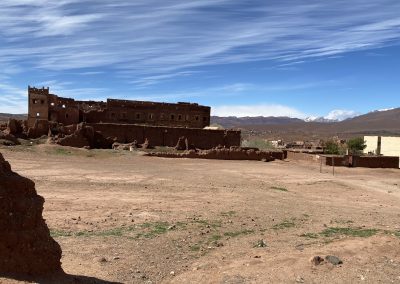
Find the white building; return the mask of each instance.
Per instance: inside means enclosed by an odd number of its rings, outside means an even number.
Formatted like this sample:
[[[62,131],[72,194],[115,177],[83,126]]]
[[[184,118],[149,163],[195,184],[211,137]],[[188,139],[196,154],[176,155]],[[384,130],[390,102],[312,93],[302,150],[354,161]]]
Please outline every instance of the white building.
[[[389,156],[399,156],[400,158],[400,137],[394,137],[374,136],[365,136],[364,139],[366,143],[367,146],[363,153],[370,154]]]

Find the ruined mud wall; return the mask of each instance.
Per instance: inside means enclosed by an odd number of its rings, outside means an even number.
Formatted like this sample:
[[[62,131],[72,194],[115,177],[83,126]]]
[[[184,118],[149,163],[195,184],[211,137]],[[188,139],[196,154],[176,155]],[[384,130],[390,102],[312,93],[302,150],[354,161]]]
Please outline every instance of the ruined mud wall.
[[[102,124],[86,124],[89,126],[93,127],[95,131],[100,131],[104,137],[116,137],[118,143],[131,143],[136,140],[139,144],[143,143],[147,137],[151,146],[162,146],[175,147],[180,137],[185,136],[188,140],[189,144],[201,149],[210,149],[219,145],[228,147],[235,146],[240,146],[241,136],[241,131],[225,130],[208,130],[192,128],[179,128],[156,126],[146,126],[123,124],[114,124],[104,123]]]
[[[54,272],[61,271],[61,247],[51,238],[49,230],[42,216],[44,200],[41,196],[37,195],[34,182],[26,178],[20,176],[12,171],[9,163],[5,161],[0,152],[0,276],[15,275],[20,276],[24,274],[31,275],[41,275]]]
[[[292,160],[297,160],[313,162],[319,161],[319,155],[307,153],[298,152],[294,151],[287,151],[287,159]]]
[[[202,150],[198,151],[192,150],[185,151],[181,153],[175,152],[165,153],[167,152],[151,152],[146,155],[151,156],[170,158],[187,158],[208,159],[231,160],[246,160],[263,161],[267,162],[276,160],[275,156],[278,157],[283,158],[283,155],[278,155],[277,156],[278,152],[261,151],[257,149],[249,149],[238,147],[232,147],[228,148],[215,148],[207,150]]]

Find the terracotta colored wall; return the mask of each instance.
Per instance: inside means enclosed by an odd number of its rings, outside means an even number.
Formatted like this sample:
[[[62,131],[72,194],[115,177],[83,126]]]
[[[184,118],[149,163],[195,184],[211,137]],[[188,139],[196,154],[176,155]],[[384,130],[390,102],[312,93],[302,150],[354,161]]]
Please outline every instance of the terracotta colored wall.
[[[305,161],[318,162],[322,159],[322,165],[330,166],[334,165],[337,167],[345,166],[349,166],[351,162],[349,161],[351,160],[349,156],[324,156],[313,154],[295,152],[287,151],[287,158],[293,160],[301,160]],[[378,168],[399,168],[399,157],[377,156],[353,156],[352,167]]]
[[[209,149],[220,145],[228,147],[233,146],[240,146],[241,135],[241,131],[213,130],[208,130],[192,128],[178,128],[158,126],[145,126],[126,124],[109,124],[111,123],[93,124],[88,123],[87,126],[92,126],[96,131],[100,131],[106,137],[117,137],[119,143],[129,143],[135,140],[139,143],[144,143],[145,139],[147,138],[152,146],[164,146],[175,147],[180,137],[184,136],[189,139],[189,144],[192,144],[196,147],[202,149]]]
[[[178,104],[149,102],[136,101],[118,100],[109,99],[107,102],[106,118],[102,122],[117,123],[142,124],[164,126],[198,128],[203,128],[209,125],[210,121],[210,107],[200,105],[191,103],[176,103]]]
[[[337,167],[342,166],[348,166],[348,163],[346,158],[342,156],[324,156],[322,157],[323,161],[323,164],[329,166],[333,166],[333,165]]]
[[[353,166],[356,167],[377,168],[399,168],[399,157],[379,156],[370,157],[366,156],[354,156],[353,159]]]
[[[37,119],[48,119],[48,108],[49,104],[48,99],[48,89],[44,89],[30,88],[29,86],[28,93],[28,127],[33,127]]]
[[[299,152],[287,151],[287,159],[294,160],[299,160],[315,162],[318,161],[317,155],[315,154],[303,153]]]

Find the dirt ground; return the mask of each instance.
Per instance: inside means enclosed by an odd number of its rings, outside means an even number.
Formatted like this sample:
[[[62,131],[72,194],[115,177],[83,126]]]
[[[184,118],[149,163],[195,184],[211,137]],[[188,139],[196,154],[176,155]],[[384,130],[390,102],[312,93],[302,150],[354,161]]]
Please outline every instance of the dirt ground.
[[[46,198],[44,216],[52,234],[63,250],[62,265],[68,277],[49,280],[48,283],[105,283],[109,281],[123,283],[381,283],[400,283],[400,170],[336,168],[336,176],[332,175],[331,168],[325,167],[321,174],[317,164],[288,161],[264,162],[174,159],[147,157],[138,152],[117,152],[109,150],[86,150],[48,146],[18,147],[0,149],[15,171],[34,180],[39,194]],[[317,266],[310,264],[310,258],[317,255],[323,257],[330,255],[338,256],[344,263],[336,266],[326,262]],[[0,278],[0,283],[20,283],[16,280]]]

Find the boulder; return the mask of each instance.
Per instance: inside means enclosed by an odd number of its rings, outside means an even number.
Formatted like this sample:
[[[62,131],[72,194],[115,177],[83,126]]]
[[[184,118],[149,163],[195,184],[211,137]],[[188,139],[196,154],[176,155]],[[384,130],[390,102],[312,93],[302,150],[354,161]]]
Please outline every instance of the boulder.
[[[0,276],[15,275],[20,276],[24,275],[35,276],[40,276],[62,271],[60,262],[61,256],[61,249],[57,242],[51,238],[49,230],[42,216],[44,198],[38,195],[36,191],[34,182],[17,174],[12,172],[10,164],[4,160],[3,156],[0,153],[0,263]]]

